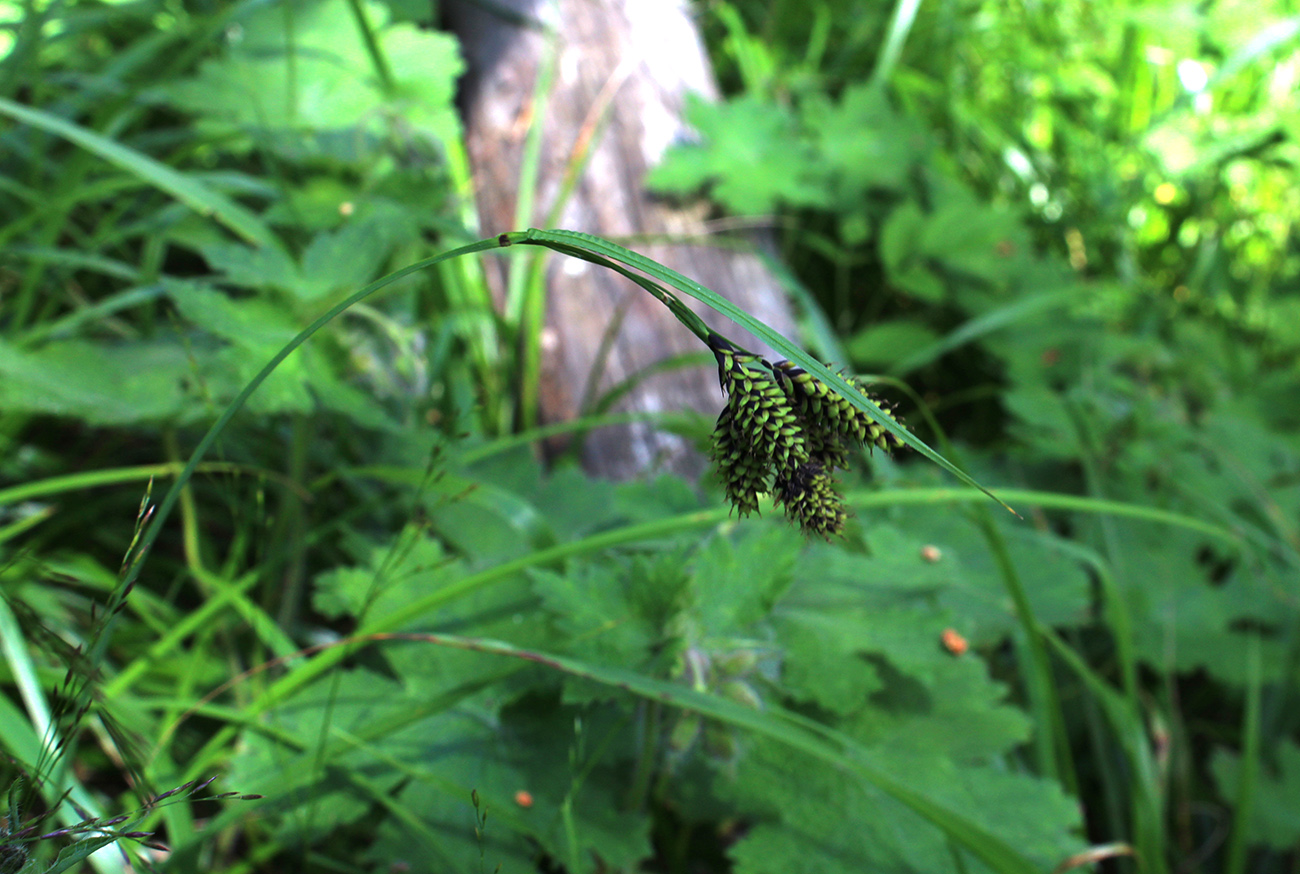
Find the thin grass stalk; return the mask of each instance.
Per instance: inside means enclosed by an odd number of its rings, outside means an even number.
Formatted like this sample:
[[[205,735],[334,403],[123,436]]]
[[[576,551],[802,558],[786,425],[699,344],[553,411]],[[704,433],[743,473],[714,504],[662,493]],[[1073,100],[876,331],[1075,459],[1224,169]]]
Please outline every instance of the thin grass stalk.
[[[1161,783],[1138,701],[1117,692],[1102,679],[1073,648],[1050,628],[1040,626],[1038,630],[1042,638],[1051,648],[1060,662],[1080,680],[1106,716],[1131,771],[1133,830],[1137,854],[1142,870],[1162,874],[1168,870],[1165,852]]]
[[[0,98],[0,114],[69,141],[174,198],[202,215],[210,215],[232,232],[254,246],[278,246],[278,240],[268,226],[245,208],[193,178],[181,173],[142,153],[124,146],[95,132],[46,112]]]
[[[108,608],[108,616],[89,653],[92,664],[99,663],[111,637],[119,611],[138,577],[143,562],[193,473],[219,435],[257,389],[284,360],[319,330],[348,308],[402,278],[452,258],[490,249],[497,245],[496,240],[483,240],[415,263],[377,280],[334,306],[297,335],[262,368],[227,407],[197,445],[189,461],[163,499],[141,540],[134,561],[110,601]]]
[[[539,254],[525,259],[519,270],[511,270],[508,277],[505,312],[508,325],[516,336],[520,357],[520,371],[518,379],[518,424],[525,428],[535,426],[538,417],[541,376],[542,342],[547,306],[546,265],[549,259]],[[532,97],[531,122],[522,152],[515,217],[516,228],[533,224],[538,179],[540,175],[545,117],[558,71],[560,51],[558,33],[549,33],[545,36],[548,53],[539,63],[539,74]]]
[[[373,28],[359,0],[348,0],[348,7],[352,14],[359,34],[376,76],[386,97],[391,97],[395,89],[395,80],[388,61],[383,52]]]
[[[870,85],[878,89],[885,88],[900,58],[920,6],[922,0],[897,0],[886,36],[874,69],[869,80]]]
[[[1261,644],[1258,634],[1251,634],[1247,639],[1245,706],[1242,729],[1242,746],[1239,781],[1235,791],[1232,830],[1227,853],[1226,874],[1246,874],[1251,827],[1258,798],[1261,754],[1261,713],[1262,685]]]
[[[226,586],[222,580],[213,586],[213,593],[193,610],[185,613],[143,653],[124,666],[122,670],[105,682],[102,689],[106,698],[113,699],[125,694],[143,674],[160,661],[181,648],[187,639],[214,622],[220,614],[235,605],[243,603],[242,612],[250,612],[254,606],[245,593],[259,582],[259,575],[250,572]]]
[[[370,638],[375,642],[386,640],[414,641],[515,659],[582,678],[641,697],[650,702],[659,702],[754,732],[857,775],[954,837],[963,847],[995,871],[1004,874],[1039,874],[1037,867],[1013,847],[966,819],[964,815],[912,790],[905,778],[889,773],[871,752],[850,738],[810,718],[776,708],[759,711],[715,695],[696,691],[671,681],[647,677],[631,671],[591,664],[556,655],[518,648],[499,641],[439,634],[358,635],[355,640]],[[320,656],[345,647],[337,645]]]
[[[718,507],[600,533],[539,551],[472,574],[451,586],[430,594],[357,633],[370,635],[389,633],[447,602],[507,578],[530,567],[544,567],[571,557],[602,551],[618,545],[654,539],[692,529],[723,524],[729,517],[729,508]],[[292,672],[276,681],[244,709],[237,721],[218,730],[191,760],[186,779],[194,779],[216,765],[237,730],[316,679],[342,660],[345,654],[336,646],[296,665]],[[1229,542],[1237,542],[1234,534],[1189,517],[1143,506],[1028,490],[1002,490],[1009,499],[1030,506],[1117,515],[1214,533]],[[847,502],[858,510],[874,507],[976,503],[987,499],[980,491],[961,489],[921,489],[909,491],[871,492],[849,492]]]
[[[1077,794],[1077,779],[1073,772],[1069,750],[1069,742],[1046,648],[1037,631],[1038,624],[1003,535],[981,507],[976,514],[976,525],[982,532],[1014,608],[1021,632],[1014,641],[1026,680],[1027,691],[1035,721],[1034,746],[1040,772],[1065,786],[1072,794]]]
[[[372,283],[331,309],[287,344],[236,397],[205,435],[149,523],[128,570],[110,602],[110,614],[91,649],[92,661],[102,658],[118,614],[158,534],[201,459],[250,396],[287,356],[339,313],[400,278],[455,257],[517,242],[540,245],[605,265],[632,278],[666,304],[692,331],[700,320],[658,282],[673,286],[732,317],[797,363],[850,400],[853,405],[966,481],[974,481],[898,426],[843,379],[816,362],[783,337],[703,287],[670,270],[609,243],[570,232],[527,231],[482,241],[413,264]],[[650,535],[656,524],[628,528],[540,552],[466,578],[373,623],[363,623],[362,634],[387,633],[465,593],[539,563],[557,561],[578,549],[605,548],[612,544]],[[337,663],[346,651],[345,646],[324,651],[267,689],[245,712],[256,716]],[[929,802],[878,773],[868,778],[925,815],[943,817]],[[1002,870],[1027,870],[1018,863],[1008,866],[1001,850],[984,842],[981,858]],[[617,680],[648,696],[666,694],[636,675]],[[537,654],[524,655],[500,645],[479,643],[465,648],[535,659]],[[689,524],[706,524],[724,514],[720,511],[689,515]],[[966,842],[980,845],[983,838],[950,820]],[[705,698],[690,704],[702,712],[716,712],[718,704]],[[742,726],[755,718],[749,710],[728,720]],[[827,737],[825,728],[801,724],[803,729]],[[680,527],[683,517],[667,520],[666,531]],[[210,741],[223,746],[230,739],[219,734]],[[1031,621],[1026,602],[1021,612],[1023,621]],[[637,277],[631,270],[642,270],[653,278]],[[761,730],[774,731],[772,722],[764,722]],[[580,669],[593,676],[600,671],[588,667]],[[853,769],[863,773],[860,761]],[[603,681],[613,682],[607,672]]]
[[[1130,834],[1140,846],[1141,840],[1136,824],[1139,813],[1133,791],[1129,787],[1131,776],[1127,753],[1122,747],[1117,756],[1115,748],[1115,730],[1110,725],[1101,706],[1092,694],[1083,694],[1076,706],[1082,710],[1084,731],[1100,785],[1100,793],[1103,800],[1100,811],[1093,812],[1101,821],[1097,824],[1105,829],[1104,834],[1114,837]],[[1075,629],[1070,629],[1065,643],[1078,652],[1084,649],[1081,636]]]
[[[65,827],[71,827],[86,819],[70,802],[92,818],[102,817],[103,811],[97,801],[73,774],[66,793],[63,788],[66,779],[60,753],[64,744],[73,740],[63,736],[51,710],[38,676],[36,667],[25,645],[23,633],[6,599],[0,597],[0,650],[9,666],[27,711],[28,724],[37,749],[26,764],[39,770],[45,762],[51,771],[32,775],[32,782],[48,803],[57,806],[56,816]],[[110,853],[95,853],[88,861],[101,874],[122,874],[125,868],[121,857]],[[12,750],[20,746],[10,731],[6,731],[8,744]],[[17,828],[19,824],[14,823],[9,827]]]

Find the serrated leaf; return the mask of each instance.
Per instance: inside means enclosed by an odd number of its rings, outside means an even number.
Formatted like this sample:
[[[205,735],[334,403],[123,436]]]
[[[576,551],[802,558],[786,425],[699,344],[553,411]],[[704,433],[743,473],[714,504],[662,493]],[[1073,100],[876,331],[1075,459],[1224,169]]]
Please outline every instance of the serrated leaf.
[[[784,526],[749,527],[737,538],[716,537],[707,542],[694,559],[691,568],[695,581],[695,603],[691,612],[698,622],[703,634],[708,637],[727,637],[746,632],[751,625],[769,614],[776,602],[793,580],[793,571],[802,543],[802,537],[794,529]]]
[[[390,253],[393,245],[376,222],[362,221],[346,224],[337,230],[317,232],[303,254],[300,282],[287,289],[300,299],[308,301],[362,285],[372,279]]]
[[[779,709],[756,710],[751,706],[625,670],[581,662],[561,656],[518,648],[495,640],[437,635],[437,641],[447,647],[511,657],[612,686],[658,702],[695,712],[737,729],[747,729],[757,735],[785,746],[787,753],[799,752],[840,776],[851,775],[905,807],[942,831],[996,871],[1008,874],[1030,874],[1039,868],[1021,852],[959,810],[937,801],[926,786],[918,787],[894,773],[886,757],[879,757],[847,736],[796,713]],[[787,754],[783,761],[794,761],[799,757]],[[802,785],[797,777],[790,780],[792,786]]]
[[[387,25],[384,4],[370,2],[357,4],[377,36],[379,54],[386,56],[392,77],[390,91],[376,74],[373,60],[348,3],[338,0],[296,2],[291,13],[265,6],[241,17],[239,42],[231,43],[222,56],[203,62],[196,77],[167,85],[163,91],[175,106],[196,113],[221,135],[259,133],[269,145],[294,158],[325,152],[364,164],[389,132],[384,116],[400,117],[430,143],[454,142],[460,131],[451,101],[455,81],[463,69],[453,38],[406,23]],[[292,32],[286,32],[286,14],[292,14]],[[341,138],[330,134],[351,129],[357,131]]]
[[[812,163],[806,157],[808,150],[789,110],[755,96],[746,96],[715,105],[693,97],[688,105],[687,116],[704,143],[673,148],[647,178],[647,186],[662,192],[689,193],[709,185],[713,198],[732,211],[746,216],[774,211],[778,205],[805,206],[826,204],[829,194],[808,174]]]
[[[256,249],[236,243],[220,241],[201,245],[201,251],[209,266],[227,282],[240,287],[258,290],[287,290],[297,287],[302,281],[299,269],[291,256],[279,245],[264,246]]]
[[[701,510],[701,499],[699,494],[685,479],[674,476],[661,476],[651,480],[638,480],[616,484],[613,498],[616,509],[620,515],[632,522],[645,522]]]
[[[77,418],[95,425],[121,425],[177,419],[194,406],[188,396],[187,387],[197,375],[195,365],[181,345],[166,341],[136,341],[129,344],[78,339],[49,342],[34,350],[26,350],[0,340],[0,407],[11,412],[26,412]]]
[[[626,732],[628,725],[609,709],[557,707],[547,699],[526,698],[503,710],[498,717],[475,724],[464,720],[436,720],[412,735],[401,755],[432,777],[412,783],[399,797],[404,808],[417,813],[411,825],[386,818],[370,857],[385,862],[437,859],[448,870],[473,870],[479,865],[480,850],[489,869],[514,863],[522,871],[534,867],[537,847],[582,874],[604,871],[633,871],[651,854],[649,817],[621,810],[626,781],[619,763],[598,759],[586,771],[585,755],[610,735]],[[480,841],[475,835],[470,789],[477,792],[488,819]],[[560,811],[567,801],[576,844],[570,843]],[[575,757],[587,778],[576,782],[573,764]],[[527,806],[518,801],[520,791],[527,793]]]
[[[271,300],[254,296],[234,297],[209,286],[191,282],[170,282],[168,292],[178,311],[188,321],[219,338],[241,346],[245,350],[267,357],[288,342],[301,328],[292,314]],[[252,252],[242,247],[233,247],[248,255]]]
[[[1235,572],[1215,586],[1208,578],[1208,567],[1196,559],[1205,542],[1196,532],[1159,530],[1148,526],[1129,526],[1115,533],[1113,542],[1120,548],[1117,578],[1135,627],[1144,630],[1133,639],[1138,657],[1157,670],[1187,672],[1202,669],[1233,686],[1242,687],[1248,674],[1246,637],[1259,634],[1260,661],[1264,682],[1282,681],[1286,663],[1285,648],[1277,623],[1284,604],[1272,581],[1247,569]]]
[[[873,189],[897,190],[903,187],[913,166],[922,159],[928,145],[926,136],[915,122],[893,110],[884,90],[865,83],[848,87],[835,104],[822,100],[813,100],[803,107],[801,123],[812,133],[815,149],[815,163],[826,176],[828,189],[836,193],[840,204],[852,203],[857,210],[864,194]]]
[[[1256,788],[1256,796],[1251,807],[1253,814],[1247,827],[1247,840],[1251,843],[1264,844],[1280,852],[1285,852],[1300,842],[1300,818],[1297,814],[1297,802],[1300,798],[1300,747],[1289,741],[1282,741],[1276,748],[1274,760],[1275,767],[1262,766]],[[1217,747],[1211,759],[1210,770],[1218,787],[1220,796],[1230,804],[1237,800],[1236,793],[1242,770],[1240,756],[1222,747]]]
[[[644,667],[653,646],[662,634],[661,629],[634,610],[624,588],[625,568],[585,563],[563,574],[542,570],[533,570],[533,591],[540,597],[558,632],[558,639],[568,642],[567,650],[583,658],[638,669]]]
[[[881,871],[935,874],[965,870],[974,860],[954,858],[953,847],[943,833],[882,794],[800,753],[791,753],[761,740],[740,765],[736,782],[719,787],[724,796],[749,812],[757,822],[730,852],[739,874],[773,874],[790,871],[844,872]],[[908,773],[910,783],[919,790],[944,797],[946,805],[965,811],[1047,871],[1083,845],[1073,833],[1082,825],[1078,806],[1051,784],[1030,777],[970,766],[957,767],[936,752],[924,757],[895,757],[893,765]]]
[[[252,378],[262,364],[292,339],[299,329],[297,321],[290,313],[270,300],[256,297],[234,298],[214,289],[194,283],[175,282],[168,285],[169,295],[183,317],[231,344],[212,355],[212,370],[204,374],[207,392],[219,398],[229,397]],[[309,412],[317,405],[309,388],[315,377],[324,375],[327,367],[316,350],[304,350],[302,354],[284,363],[267,379],[263,392],[253,401],[252,408],[260,413]]]
[[[388,546],[374,548],[365,563],[359,566],[338,568],[319,574],[313,588],[313,606],[325,615],[334,618],[349,617],[374,622],[398,610],[412,600],[463,575],[463,565],[448,555],[439,541],[428,536],[418,528],[409,527]]]
[[[935,572],[945,574],[950,583],[938,593],[938,603],[951,612],[963,633],[976,643],[1000,639],[1020,627],[1006,582],[980,527],[965,514],[922,512],[904,509],[890,519],[936,551]],[[1024,525],[999,517],[991,523],[998,525],[1035,617],[1047,625],[1075,623],[1087,616],[1092,603],[1089,577],[1077,560],[1061,549],[1057,540],[1050,533],[1027,530]],[[908,552],[919,557],[919,551],[914,548]]]

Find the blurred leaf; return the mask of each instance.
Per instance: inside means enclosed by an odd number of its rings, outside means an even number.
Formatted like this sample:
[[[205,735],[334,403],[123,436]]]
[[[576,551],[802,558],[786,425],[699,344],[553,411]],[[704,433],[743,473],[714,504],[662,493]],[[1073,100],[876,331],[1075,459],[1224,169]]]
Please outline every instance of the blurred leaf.
[[[1295,815],[1296,798],[1300,798],[1300,747],[1289,741],[1284,741],[1276,747],[1275,767],[1262,766],[1252,810],[1254,814],[1247,827],[1247,840],[1253,844],[1263,844],[1279,852],[1285,852],[1293,848],[1300,839],[1300,822]],[[1216,748],[1210,762],[1210,769],[1221,796],[1231,802],[1235,800],[1242,769],[1239,755],[1221,746]]]
[[[242,17],[236,39],[230,41],[223,56],[205,61],[194,78],[166,84],[160,89],[175,106],[198,115],[217,136],[257,136],[292,160],[323,153],[364,166],[389,132],[388,118],[403,118],[411,130],[433,145],[456,141],[460,129],[451,103],[455,81],[463,69],[453,38],[408,24],[377,25],[379,48],[396,74],[393,93],[386,93],[345,0],[300,0],[289,7],[261,7]],[[359,4],[374,23],[387,17],[382,4],[366,2]],[[333,134],[351,130],[355,131],[342,140]]]
[[[22,106],[0,96],[0,112],[29,125],[43,129],[69,140],[96,154],[161,191],[166,192],[200,215],[213,215],[223,224],[249,242],[259,246],[274,246],[276,237],[258,218],[230,199],[196,180],[146,155],[87,129],[40,110]]]
[[[194,365],[185,349],[171,341],[138,341],[130,343],[83,340],[53,341],[33,350],[25,350],[0,339],[0,407],[10,412],[25,412],[77,418],[95,425],[120,425],[175,420],[194,408],[187,389],[196,376]]]
[[[928,326],[916,320],[901,319],[873,324],[858,332],[846,341],[845,348],[855,365],[860,368],[885,367],[937,342],[939,336]]]
[[[915,121],[894,111],[890,105],[884,91],[869,84],[862,84],[849,87],[835,104],[821,97],[810,100],[802,109],[801,123],[813,134],[818,166],[826,176],[824,183],[828,191],[834,192],[839,203],[856,208],[859,199],[869,192],[878,189],[898,191],[903,188],[913,167],[925,154],[929,147],[928,138]]]
[[[697,554],[690,568],[697,581],[692,615],[698,619],[702,633],[707,636],[731,636],[749,628],[752,624],[767,616],[791,582],[801,543],[801,534],[786,525],[746,529],[736,540],[717,536],[709,540]]]
[[[697,98],[690,101],[687,114],[705,144],[678,147],[666,154],[664,161],[651,171],[646,182],[653,190],[686,195],[708,186],[714,199],[740,215],[766,214],[782,204],[793,206],[823,204],[829,196],[811,174],[806,156],[808,150],[789,112],[762,99],[744,97],[721,104],[708,104]]]

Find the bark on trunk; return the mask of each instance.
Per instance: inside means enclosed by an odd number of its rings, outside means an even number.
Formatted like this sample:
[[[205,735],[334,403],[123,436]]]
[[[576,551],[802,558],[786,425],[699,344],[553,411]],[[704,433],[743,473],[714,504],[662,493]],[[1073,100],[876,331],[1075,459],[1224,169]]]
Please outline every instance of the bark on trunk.
[[[703,207],[685,208],[650,198],[644,188],[644,176],[676,138],[686,135],[682,109],[688,92],[714,99],[718,92],[689,10],[677,0],[497,0],[493,5],[462,0],[446,4],[447,19],[461,39],[470,69],[461,93],[483,234],[515,229],[525,140],[532,125],[541,125],[541,149],[531,226],[544,226],[565,193],[566,177],[577,165],[581,174],[559,209],[556,226],[613,238],[649,234],[701,240],[700,245],[638,245],[633,248],[721,293],[786,334],[793,324],[781,289],[755,255],[707,246]],[[575,417],[607,331],[615,324],[618,332],[600,371],[597,395],[665,358],[703,348],[660,304],[622,277],[584,262],[552,256],[546,272],[548,293],[540,410],[543,422]],[[704,461],[681,439],[643,424],[597,430],[586,438],[583,463],[593,473],[622,479],[653,470],[698,474]],[[616,407],[620,410],[656,411],[686,409],[715,413],[722,405],[714,367],[704,366],[652,376]],[[727,320],[701,312],[721,332],[758,351],[762,346]],[[505,285],[506,259],[495,259],[487,269],[499,301]],[[553,63],[554,82],[535,104],[538,77]],[[547,31],[521,25],[519,19],[544,23]],[[491,5],[509,10],[518,20],[490,10]]]

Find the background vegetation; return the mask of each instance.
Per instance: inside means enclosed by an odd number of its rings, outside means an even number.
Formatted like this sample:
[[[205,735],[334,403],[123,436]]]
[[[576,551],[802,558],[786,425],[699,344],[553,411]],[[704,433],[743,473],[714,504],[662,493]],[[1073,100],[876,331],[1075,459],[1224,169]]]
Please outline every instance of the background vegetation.
[[[0,871],[74,866],[93,844],[122,840],[86,863],[103,872],[150,860],[164,871],[468,871],[1045,871],[1069,864],[1169,872],[1290,872],[1300,865],[1300,295],[1295,291],[1300,13],[1291,2],[915,2],[740,0],[698,6],[728,100],[691,110],[699,140],[671,151],[652,181],[665,196],[709,196],[722,212],[775,223],[812,352],[880,380],[917,432],[1022,511],[1020,522],[917,459],[862,458],[843,483],[856,514],[843,540],[807,542],[776,515],[730,519],[716,484],[660,478],[618,485],[590,480],[568,463],[541,471],[529,447],[537,433],[512,434],[520,326],[498,316],[470,258],[411,274],[334,321],[285,361],[220,435],[143,564],[134,548],[158,497],[229,402],[301,328],[374,278],[475,238],[453,98],[461,61],[423,2],[0,2],[0,681],[0,739],[10,764]],[[712,423],[665,416],[666,424],[706,439]]]

